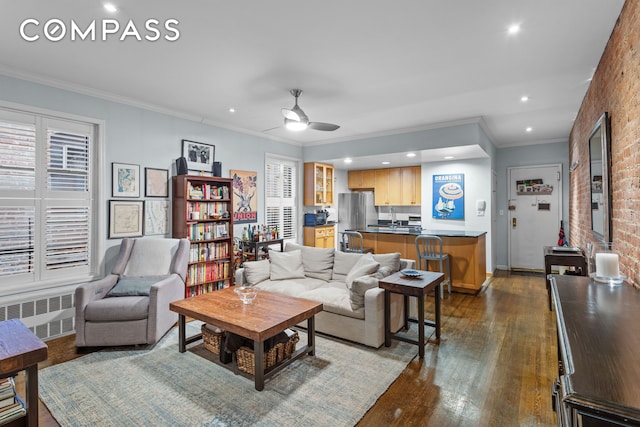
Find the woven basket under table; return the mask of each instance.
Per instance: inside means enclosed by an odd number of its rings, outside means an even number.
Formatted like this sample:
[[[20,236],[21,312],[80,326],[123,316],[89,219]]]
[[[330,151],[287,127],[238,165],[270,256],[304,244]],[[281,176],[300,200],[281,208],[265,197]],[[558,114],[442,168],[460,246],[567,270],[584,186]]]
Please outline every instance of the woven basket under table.
[[[221,343],[224,331],[211,329],[214,327],[203,324],[201,328],[202,336],[203,340],[203,344],[206,349],[217,355],[221,354],[220,353]]]
[[[295,351],[296,345],[299,340],[298,332],[289,330],[284,331],[289,335],[288,341],[284,343],[279,343],[274,346],[264,354],[264,368],[267,369],[287,358]],[[237,365],[238,369],[251,375],[255,375],[255,365],[254,350],[245,346],[242,346],[237,350],[236,355]]]

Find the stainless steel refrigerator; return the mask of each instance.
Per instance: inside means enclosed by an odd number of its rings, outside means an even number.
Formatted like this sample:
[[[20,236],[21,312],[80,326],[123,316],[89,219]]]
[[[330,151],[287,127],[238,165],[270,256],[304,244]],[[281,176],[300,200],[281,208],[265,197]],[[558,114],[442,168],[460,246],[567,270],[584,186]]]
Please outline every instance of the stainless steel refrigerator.
[[[374,203],[374,196],[373,192],[355,192],[351,193],[340,193],[338,199],[338,232],[349,230],[363,230],[369,225],[373,225],[377,224],[378,218],[376,209]]]

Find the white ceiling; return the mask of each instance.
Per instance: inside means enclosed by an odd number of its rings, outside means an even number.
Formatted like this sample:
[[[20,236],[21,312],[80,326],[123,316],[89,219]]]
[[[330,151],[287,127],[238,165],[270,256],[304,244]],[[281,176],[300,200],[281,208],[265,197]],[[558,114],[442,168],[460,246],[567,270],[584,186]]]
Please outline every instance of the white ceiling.
[[[386,0],[243,0],[231,1],[209,0],[113,0],[120,12],[109,14],[98,0],[0,0],[0,73],[20,77],[165,112],[232,129],[303,145],[334,142],[480,117],[497,147],[567,140],[574,119],[623,4],[624,0],[406,0],[393,2]],[[54,17],[62,20],[69,31],[72,19],[83,30],[92,20],[115,19],[124,27],[131,18],[142,36],[149,34],[144,27],[146,19],[177,19],[180,36],[176,42],[119,40],[122,30],[105,41],[49,41],[42,37],[36,42],[25,42],[19,35],[19,25],[27,18],[39,19],[41,27],[27,26],[28,34],[41,34],[45,22]],[[311,130],[295,133],[283,129],[280,109],[293,107],[292,88],[304,89],[298,103],[312,121],[336,123],[342,127],[333,133]],[[521,25],[520,34],[509,36],[506,29],[515,22]],[[531,98],[526,104],[519,100],[524,94]]]

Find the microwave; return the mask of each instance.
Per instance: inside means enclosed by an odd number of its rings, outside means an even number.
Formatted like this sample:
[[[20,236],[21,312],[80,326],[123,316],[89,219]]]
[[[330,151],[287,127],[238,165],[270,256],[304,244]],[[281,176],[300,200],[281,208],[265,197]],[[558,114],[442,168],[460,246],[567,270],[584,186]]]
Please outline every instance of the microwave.
[[[325,225],[327,221],[327,216],[326,212],[321,212],[319,213],[306,213],[304,216],[304,225],[307,226]]]

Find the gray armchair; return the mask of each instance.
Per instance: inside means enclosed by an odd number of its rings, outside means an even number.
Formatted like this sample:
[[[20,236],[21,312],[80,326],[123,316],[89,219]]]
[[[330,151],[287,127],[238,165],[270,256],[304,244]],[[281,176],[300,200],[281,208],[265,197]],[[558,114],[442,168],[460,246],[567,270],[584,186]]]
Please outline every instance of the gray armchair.
[[[169,311],[169,303],[184,298],[185,292],[185,282],[190,245],[188,239],[134,239],[126,238],[122,241],[116,261],[111,273],[104,278],[78,286],[75,291],[75,309],[76,347],[132,345],[156,343],[177,321],[177,313]]]

